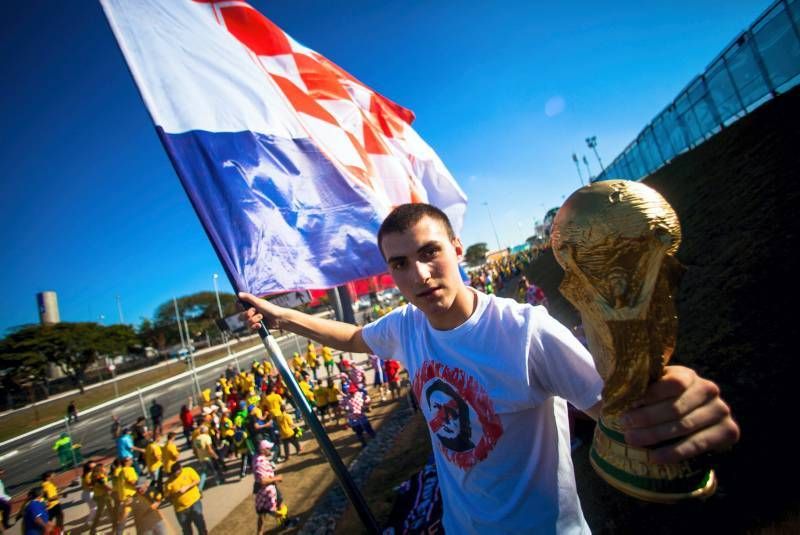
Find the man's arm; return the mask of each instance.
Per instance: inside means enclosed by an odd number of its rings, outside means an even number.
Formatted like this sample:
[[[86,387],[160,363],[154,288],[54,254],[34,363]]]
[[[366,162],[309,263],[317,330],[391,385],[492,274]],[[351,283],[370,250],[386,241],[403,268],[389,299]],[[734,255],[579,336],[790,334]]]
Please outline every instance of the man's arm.
[[[653,449],[650,456],[653,461],[663,463],[674,463],[706,453],[728,449],[740,439],[740,428],[733,419],[729,406],[721,399],[719,387],[714,383],[697,375],[692,369],[680,366],[666,366],[664,376],[649,386],[644,396],[636,406],[622,415],[621,421],[625,427],[625,439],[630,445],[644,447],[653,446],[668,440],[681,439],[666,446]],[[602,407],[602,401],[584,412],[595,419],[599,418]]]
[[[341,322],[321,318],[290,309],[281,307],[247,293],[241,292],[238,298],[254,306],[245,311],[244,315],[252,330],[258,330],[262,319],[269,327],[283,329],[314,340],[328,346],[347,352],[366,353],[371,351],[369,347],[363,340],[360,327]]]

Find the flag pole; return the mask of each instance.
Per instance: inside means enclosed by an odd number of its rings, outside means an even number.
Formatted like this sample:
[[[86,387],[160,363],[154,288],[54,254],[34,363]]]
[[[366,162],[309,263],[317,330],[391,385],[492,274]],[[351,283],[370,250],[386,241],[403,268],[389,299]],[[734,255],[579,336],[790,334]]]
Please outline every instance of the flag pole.
[[[359,516],[368,533],[380,533],[380,529],[363,496],[327,434],[324,428],[316,416],[290,370],[283,356],[282,351],[277,342],[262,321],[258,332],[273,362],[289,390],[305,420],[312,432],[322,452],[333,469],[343,489]],[[244,307],[252,306],[247,303],[241,302]]]

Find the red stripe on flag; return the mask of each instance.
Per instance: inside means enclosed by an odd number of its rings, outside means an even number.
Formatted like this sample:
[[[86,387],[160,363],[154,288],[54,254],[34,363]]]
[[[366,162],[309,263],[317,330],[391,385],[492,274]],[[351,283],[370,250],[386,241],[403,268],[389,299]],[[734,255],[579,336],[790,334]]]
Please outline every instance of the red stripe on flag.
[[[296,86],[293,82],[286,78],[275,74],[270,74],[292,105],[298,112],[302,112],[314,117],[335,125],[340,126],[333,116],[311,97]]]
[[[235,37],[257,55],[270,55],[288,54],[292,53],[290,44],[284,32],[260,13],[252,8],[240,6],[227,6],[220,9],[227,28]]]
[[[312,58],[304,54],[294,54],[295,60],[300,76],[308,89],[309,94],[314,98],[321,99],[350,100],[350,96],[333,71],[329,70]]]

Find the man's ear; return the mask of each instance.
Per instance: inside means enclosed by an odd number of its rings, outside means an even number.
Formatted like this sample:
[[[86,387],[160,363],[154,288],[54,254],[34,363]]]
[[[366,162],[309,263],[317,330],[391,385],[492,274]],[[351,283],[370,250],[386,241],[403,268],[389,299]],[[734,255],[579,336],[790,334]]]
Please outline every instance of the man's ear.
[[[461,238],[456,237],[452,239],[452,243],[454,246],[457,255],[460,259],[463,255],[463,245],[460,239]]]

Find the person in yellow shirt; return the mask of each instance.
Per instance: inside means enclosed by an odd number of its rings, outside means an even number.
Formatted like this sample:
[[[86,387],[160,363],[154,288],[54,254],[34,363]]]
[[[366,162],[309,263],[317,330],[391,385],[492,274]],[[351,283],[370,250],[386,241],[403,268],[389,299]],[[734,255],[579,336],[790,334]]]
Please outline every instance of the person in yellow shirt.
[[[283,398],[279,394],[275,392],[271,386],[267,390],[266,400],[269,413],[273,418],[278,416],[282,413],[281,406],[283,402]]]
[[[303,370],[306,366],[306,361],[298,352],[294,352],[293,357],[291,361],[291,366],[294,372],[299,372]]]
[[[328,410],[335,419],[337,425],[341,416],[341,411],[339,399],[340,399],[341,392],[335,383],[333,379],[328,379],[327,384],[327,394]]]
[[[108,479],[106,467],[101,463],[96,463],[91,473],[92,488],[94,495],[94,499],[97,505],[97,509],[91,524],[90,531],[90,535],[95,535],[101,516],[106,512],[110,518],[113,531],[116,532],[117,521],[112,496],[114,491]]]
[[[322,346],[322,351],[323,363],[326,370],[327,377],[330,378],[333,376],[333,372],[335,364],[332,348],[326,346]]]
[[[52,481],[54,473],[51,469],[42,474],[41,478],[42,482],[41,486],[44,499],[45,499],[48,516],[51,521],[55,521],[56,526],[63,532],[64,526],[64,517],[59,498],[59,492],[57,487]]]
[[[161,434],[159,430],[155,429],[152,436],[152,441],[146,446],[144,455],[147,468],[152,477],[151,486],[161,493],[163,484],[162,468],[163,466],[163,450],[160,442],[161,438]]]
[[[321,382],[317,384],[317,385],[313,392],[316,403],[316,408],[320,419],[323,423],[327,415],[328,409],[328,391],[324,384]]]
[[[296,426],[291,415],[285,411],[285,405],[281,414],[274,419],[278,427],[282,444],[284,449],[284,457],[287,461],[290,457],[289,450],[289,444],[293,445],[298,455],[302,453],[302,449],[299,443]]]
[[[196,471],[190,467],[182,467],[180,462],[176,462],[173,467],[165,486],[165,497],[169,499],[175,509],[175,513],[184,534],[192,534],[192,524],[197,528],[199,535],[207,535],[207,530],[203,513],[200,487],[200,477]]]
[[[116,480],[117,500],[118,500],[117,513],[117,534],[121,535],[128,517],[132,511],[132,507],[133,497],[138,493],[137,488],[138,476],[133,466],[133,457],[127,456],[122,459],[123,463]]]
[[[315,398],[314,393],[308,381],[308,374],[304,371],[298,383],[298,385],[311,406],[312,408],[316,406],[316,402]]]
[[[317,351],[315,346],[312,341],[309,340],[306,352],[306,360],[308,367],[311,369],[315,382],[318,378],[318,374],[317,370],[319,363]]]
[[[92,479],[92,472],[97,463],[89,461],[84,464],[81,479],[81,499],[89,508],[89,512],[86,519],[86,524],[91,524],[96,513],[97,507],[93,494]]]
[[[179,454],[179,450],[174,440],[176,436],[176,432],[169,432],[167,435],[167,441],[162,449],[163,473],[166,474],[170,474],[174,465],[178,460]]]

